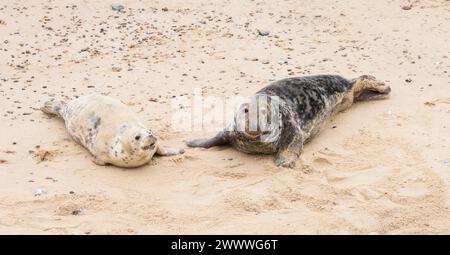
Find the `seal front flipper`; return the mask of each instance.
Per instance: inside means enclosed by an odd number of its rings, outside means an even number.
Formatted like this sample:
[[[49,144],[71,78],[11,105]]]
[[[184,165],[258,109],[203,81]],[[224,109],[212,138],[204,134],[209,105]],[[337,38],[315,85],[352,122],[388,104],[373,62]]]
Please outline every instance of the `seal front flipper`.
[[[159,145],[157,145],[157,147],[156,154],[162,156],[172,156],[182,154],[185,152],[184,149],[180,148],[164,148]]]
[[[197,139],[188,141],[187,144],[190,147],[196,147],[209,148],[215,146],[227,144],[228,142],[224,131],[222,131],[212,138],[208,139]]]
[[[280,149],[279,147],[278,153],[277,151],[275,162],[276,166],[281,167],[293,168],[295,167],[295,163],[299,158],[300,155],[303,148],[303,141],[300,134],[295,134],[293,135],[288,137],[285,141],[287,143],[284,147],[284,143]]]
[[[303,138],[302,133],[298,124],[291,119],[282,122],[284,126],[280,137],[279,146],[276,156],[275,162],[276,166],[281,167],[294,168],[296,162],[300,156],[303,148]]]
[[[100,166],[105,166],[107,163],[104,161],[95,156],[92,156],[92,162]]]

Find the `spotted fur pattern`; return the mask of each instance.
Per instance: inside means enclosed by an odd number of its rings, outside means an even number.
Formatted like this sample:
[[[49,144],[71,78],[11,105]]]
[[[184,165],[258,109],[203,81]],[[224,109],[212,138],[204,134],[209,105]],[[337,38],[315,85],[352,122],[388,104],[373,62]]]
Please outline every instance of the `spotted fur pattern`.
[[[256,95],[276,96],[280,98],[280,106],[281,118],[280,122],[281,130],[278,139],[267,143],[263,141],[257,136],[249,136],[246,132],[238,131],[232,127],[221,132],[215,137],[211,139],[200,139],[189,141],[188,145],[192,147],[209,147],[229,143],[239,150],[248,153],[276,153],[276,165],[286,167],[293,167],[301,152],[304,144],[318,133],[332,116],[339,112],[348,109],[356,100],[368,100],[385,98],[390,91],[390,87],[370,76],[364,75],[352,80],[348,80],[340,76],[334,75],[317,75],[284,79],[275,82],[257,92]]]
[[[122,167],[137,167],[148,163],[152,158],[155,153],[166,156],[180,154],[184,152],[182,149],[162,149],[153,133],[143,125],[134,112],[130,110],[122,103],[112,98],[100,95],[88,95],[71,101],[66,104],[61,102],[53,101],[47,102],[41,110],[46,113],[58,116],[65,120],[66,128],[73,139],[87,149],[93,156],[93,161],[97,164],[101,165],[110,164]]]

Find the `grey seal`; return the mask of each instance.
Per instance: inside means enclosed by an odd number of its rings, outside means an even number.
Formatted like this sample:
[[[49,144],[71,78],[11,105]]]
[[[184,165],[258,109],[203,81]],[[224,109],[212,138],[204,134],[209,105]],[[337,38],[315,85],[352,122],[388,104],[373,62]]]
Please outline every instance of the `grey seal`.
[[[67,103],[60,101],[49,101],[40,109],[45,113],[58,116],[64,119],[67,131],[75,141],[87,149],[93,156],[92,161],[99,165],[109,164],[126,168],[139,167],[149,162],[155,153],[164,156],[170,156],[184,153],[184,149],[165,149],[158,142],[158,140],[152,132],[142,124],[137,115],[121,102],[110,97],[99,95],[90,95],[80,97]]]
[[[294,167],[303,149],[303,145],[312,139],[324,126],[332,116],[347,109],[356,101],[377,100],[387,98],[391,90],[385,83],[368,74],[349,80],[337,75],[316,75],[283,79],[275,82],[262,89],[246,102],[241,104],[237,111],[231,124],[212,138],[191,140],[187,142],[187,146],[208,148],[219,145],[230,144],[240,151],[248,153],[276,154],[276,165],[282,167]],[[261,121],[261,116],[265,116],[264,121]]]

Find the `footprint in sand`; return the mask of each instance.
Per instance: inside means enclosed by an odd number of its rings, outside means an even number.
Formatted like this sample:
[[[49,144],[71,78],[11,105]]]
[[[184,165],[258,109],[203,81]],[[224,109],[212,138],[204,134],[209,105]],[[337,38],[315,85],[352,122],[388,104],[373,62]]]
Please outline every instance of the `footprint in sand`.
[[[217,177],[225,179],[239,179],[244,178],[248,176],[248,173],[243,172],[239,171],[220,170],[216,170],[216,171],[211,172],[211,174]]]
[[[333,165],[333,163],[328,159],[324,157],[317,157],[319,158],[315,158],[313,162],[315,164],[318,166],[329,165]]]
[[[358,171],[354,171],[348,172],[344,170],[339,170],[331,171],[327,173],[327,177],[328,181],[338,188],[342,189],[346,189],[358,187],[366,187],[372,185],[376,186],[377,183],[381,183],[388,180],[389,176],[391,176],[393,170],[382,166],[378,166],[380,167],[376,167],[365,169],[361,169]]]
[[[318,152],[316,157],[313,161],[313,165],[317,167],[321,167],[334,166],[336,162],[337,162],[341,161],[344,157],[344,156],[331,150],[327,148],[324,149],[319,151]]]
[[[225,204],[226,204],[235,210],[238,210],[244,212],[256,213],[258,214],[266,211],[277,210],[285,207],[281,201],[276,196],[264,195],[263,196],[259,195],[256,198],[251,196],[255,194],[249,194],[244,191],[236,191],[229,194],[225,200]]]

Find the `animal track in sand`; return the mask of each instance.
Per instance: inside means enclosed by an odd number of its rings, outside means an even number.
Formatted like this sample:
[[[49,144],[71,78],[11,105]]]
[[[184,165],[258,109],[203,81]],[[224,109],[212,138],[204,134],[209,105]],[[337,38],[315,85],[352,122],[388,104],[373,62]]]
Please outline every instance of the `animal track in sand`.
[[[276,196],[271,195],[267,195],[263,196],[253,197],[249,194],[243,190],[236,190],[228,194],[224,202],[229,206],[235,210],[248,213],[256,213],[258,214],[270,210],[278,210],[286,207]]]
[[[328,153],[318,152],[322,155],[314,160],[314,164],[322,168],[325,175],[329,183],[335,187],[340,189],[366,187],[381,188],[387,183],[400,182],[404,181],[398,175],[403,171],[419,172],[424,170],[412,170],[422,165],[422,161],[417,157],[411,146],[400,141],[394,138],[385,138],[367,133],[363,133],[354,136],[346,140],[343,148],[346,151],[342,153]],[[416,181],[420,182],[424,180],[417,179]],[[397,146],[388,146],[394,144]]]
[[[237,170],[233,171],[234,170],[225,170],[219,169],[221,170],[215,170],[208,173],[210,174],[217,177],[225,179],[239,179],[244,178],[248,176],[248,173]]]
[[[410,144],[395,138],[384,137],[367,132],[360,132],[345,140],[343,147],[336,149],[328,149],[319,151],[313,158],[311,165],[315,170],[311,174],[295,176],[298,172],[283,171],[279,172],[269,172],[271,179],[266,178],[259,182],[252,185],[252,189],[247,190],[245,184],[241,185],[241,193],[230,193],[224,201],[229,206],[240,208],[242,212],[253,212],[260,213],[289,205],[300,204],[314,212],[325,212],[337,215],[342,214],[342,218],[335,218],[336,222],[345,223],[348,215],[364,218],[369,214],[373,216],[370,224],[362,220],[353,231],[364,233],[366,228],[371,229],[375,228],[379,233],[388,233],[403,224],[413,227],[420,227],[422,223],[434,219],[438,222],[446,219],[450,220],[450,210],[445,205],[447,194],[445,186],[442,181],[430,168],[419,155],[417,148]],[[267,206],[262,202],[273,199],[277,206]]]
[[[381,218],[388,212],[404,219],[404,224],[417,225],[417,221],[427,221],[423,218],[437,218],[447,217],[449,209],[444,207],[444,202],[447,198],[445,186],[440,179],[423,160],[418,152],[419,148],[398,139],[379,136],[369,133],[360,133],[348,139],[344,144],[344,148],[348,153],[331,159],[334,165],[321,165],[324,169],[324,173],[330,186],[339,191],[345,192],[358,201],[363,202],[359,206],[372,213],[379,214]],[[423,206],[428,204],[440,204],[440,210]],[[413,210],[403,211],[401,210],[408,207],[422,208],[418,211]],[[388,231],[394,227],[388,224],[384,226],[384,231]],[[378,203],[383,204],[379,208],[375,207]],[[372,203],[372,206],[364,203]]]
[[[307,193],[309,192],[302,191],[292,187],[288,187],[288,189],[282,193],[283,198],[284,198],[291,202],[300,202],[304,204],[305,206],[313,211],[331,211],[336,204],[337,203],[332,200],[325,197],[321,198],[320,198]]]
[[[319,168],[322,165],[333,165],[333,164],[329,159],[325,157],[320,157],[320,156],[318,157],[313,160],[313,164],[318,166]]]
[[[165,221],[167,224],[176,222],[169,212],[161,207],[158,202],[151,198],[140,195],[135,195],[131,192],[126,192],[124,198],[114,200],[102,193],[62,194],[44,196],[31,200],[12,202],[4,201],[0,204],[1,212],[0,216],[5,217],[14,213],[15,208],[20,208],[27,212],[21,221],[31,222],[27,226],[28,229],[38,229],[53,233],[63,233],[67,234],[82,231],[87,228],[96,226],[99,221],[113,223],[111,226],[119,227],[124,227],[129,225],[131,219],[135,219],[136,222],[146,222],[146,224],[160,224]],[[114,230],[103,230],[109,233]],[[47,220],[42,221],[43,217]]]

